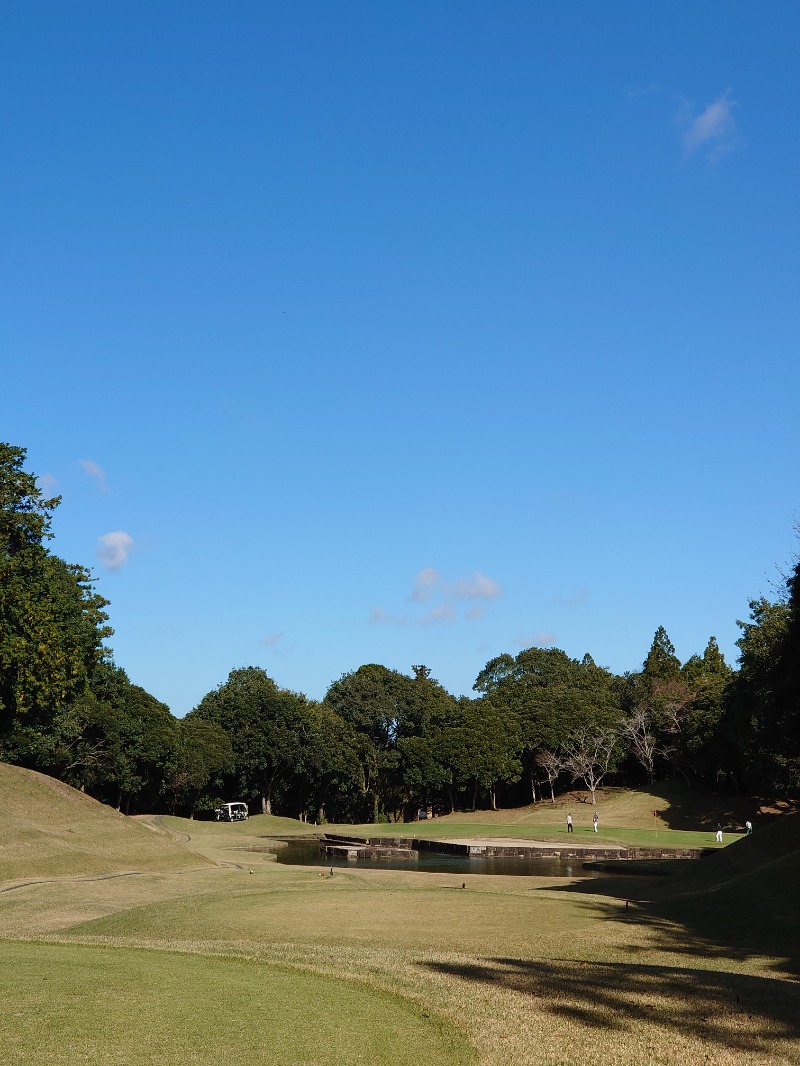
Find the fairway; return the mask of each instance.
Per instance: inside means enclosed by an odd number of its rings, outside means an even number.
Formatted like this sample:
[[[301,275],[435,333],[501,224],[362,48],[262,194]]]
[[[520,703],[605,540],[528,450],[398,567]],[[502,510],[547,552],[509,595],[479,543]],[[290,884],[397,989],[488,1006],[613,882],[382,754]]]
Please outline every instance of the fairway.
[[[0,1061],[21,1066],[58,1066],[86,1061],[101,1066],[167,1063],[173,1066],[218,1066],[222,1062],[245,1062],[276,1066],[325,1066],[333,1062],[347,1066],[367,1066],[386,1061],[402,1066],[418,1063],[420,1047],[430,1066],[468,1064],[475,1058],[467,1043],[450,1024],[398,997],[386,995],[352,981],[336,980],[289,968],[255,962],[138,950],[6,942],[0,944]]]
[[[4,777],[25,800],[6,836],[6,880],[0,884],[0,1045],[0,1061],[28,1066],[193,1064],[430,1066],[800,1066],[797,881],[800,829],[797,816],[782,817],[745,840],[730,840],[704,860],[677,864],[667,877],[646,877],[627,867],[625,875],[585,879],[348,868],[285,866],[274,861],[275,836],[308,835],[310,826],[261,816],[233,825],[168,818],[129,819],[34,776],[27,782],[18,771]],[[562,811],[542,808],[436,820],[438,835],[504,837],[563,839]],[[656,796],[618,792],[601,797],[608,838],[644,842]],[[697,814],[684,804],[680,827],[658,830],[661,839],[683,847],[687,836],[702,837]]]

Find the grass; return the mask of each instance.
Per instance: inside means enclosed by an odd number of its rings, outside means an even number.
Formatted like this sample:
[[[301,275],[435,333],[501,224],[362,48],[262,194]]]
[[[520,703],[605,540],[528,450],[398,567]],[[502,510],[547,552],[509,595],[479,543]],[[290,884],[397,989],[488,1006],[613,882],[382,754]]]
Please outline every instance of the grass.
[[[188,868],[205,862],[195,853],[175,848],[171,834],[123,817],[117,812],[52,778],[0,762],[0,880],[108,875],[133,870],[162,870]]]
[[[295,968],[250,961],[138,950],[45,944],[0,943],[0,1057],[17,1066],[51,1066],[88,1061],[99,1066],[169,1063],[173,1066],[217,1066],[221,1062],[255,1062],[269,1066],[319,1066],[332,1062],[346,1066],[368,1066],[387,1061],[403,1066],[417,1063],[420,1046],[425,1047],[425,1061],[438,1066],[470,1063],[475,1055],[453,1026],[405,1000],[350,981],[334,980]]]
[[[111,879],[64,878],[37,885],[7,878],[0,890],[0,1057],[3,1061],[68,1066],[78,1062],[207,1063],[224,1059],[262,1063],[367,1063],[388,1066],[405,1062],[537,1066],[602,1063],[606,1066],[800,1064],[797,877],[800,852],[797,818],[779,818],[699,862],[683,862],[670,877],[547,878],[441,874],[353,868],[322,878],[318,868],[283,866],[272,861],[267,836],[305,834],[314,828],[258,816],[234,826],[158,818],[146,832],[183,857],[161,868]],[[697,798],[696,814],[667,823],[678,796],[614,792],[600,797],[602,836],[628,840],[651,831],[647,819],[661,800],[667,813],[659,833],[674,841],[687,832],[706,836],[718,817],[715,798]],[[409,827],[363,826],[365,836],[423,830],[440,835],[555,837],[562,835],[565,807],[452,816]],[[114,860],[122,868],[132,855],[121,847]],[[709,819],[692,824],[707,809]]]

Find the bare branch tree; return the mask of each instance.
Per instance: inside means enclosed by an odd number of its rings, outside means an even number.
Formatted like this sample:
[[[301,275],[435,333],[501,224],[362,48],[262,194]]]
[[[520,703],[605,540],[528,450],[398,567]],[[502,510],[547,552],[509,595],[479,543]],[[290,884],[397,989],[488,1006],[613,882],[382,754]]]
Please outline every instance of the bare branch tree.
[[[605,776],[614,768],[616,749],[620,736],[619,729],[611,727],[592,726],[576,729],[569,743],[564,745],[564,766],[572,775],[572,781],[582,780],[591,793],[592,804],[596,806],[596,792]]]
[[[646,702],[636,705],[621,726],[621,736],[630,741],[632,752],[646,771],[649,785],[655,784],[655,760],[659,752],[658,741],[653,726],[654,715],[651,707]]]
[[[554,795],[554,783],[563,769],[565,768],[563,760],[559,754],[549,750],[544,750],[536,754],[534,761],[537,767],[544,772],[548,782],[551,794],[551,801],[553,805],[555,804]]]

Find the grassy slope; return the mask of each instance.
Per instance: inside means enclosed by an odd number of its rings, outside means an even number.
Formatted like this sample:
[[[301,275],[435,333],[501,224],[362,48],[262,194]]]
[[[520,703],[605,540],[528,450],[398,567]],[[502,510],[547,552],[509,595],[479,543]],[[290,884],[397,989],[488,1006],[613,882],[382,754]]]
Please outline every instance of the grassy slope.
[[[588,792],[572,792],[524,808],[492,811],[460,812],[417,823],[319,827],[319,831],[336,832],[358,836],[408,836],[453,838],[497,836],[560,842],[566,837],[566,814],[573,813],[575,842],[600,844],[604,842],[652,847],[718,847],[713,833],[718,821],[725,827],[724,846],[742,834],[745,818],[755,818],[751,803],[744,801],[733,802],[717,795],[689,790],[683,782],[669,782],[649,790],[605,789],[597,791],[597,807],[592,806]],[[600,833],[593,834],[592,815],[596,808],[600,816]]]
[[[685,927],[735,951],[785,955],[792,970],[800,976],[800,844],[800,813],[791,813],[758,826],[754,834],[695,864],[684,867],[672,886],[664,886],[658,906],[661,913]]]
[[[519,829],[552,827],[563,828],[567,812],[572,813],[576,829],[590,829],[594,809],[599,812],[601,828],[620,828],[662,832],[669,831],[709,833],[720,820],[727,831],[740,831],[746,818],[753,819],[754,813],[751,802],[690,789],[681,781],[662,783],[647,790],[612,788],[598,790],[596,808],[592,806],[589,792],[575,791],[557,796],[554,804],[548,799],[521,809],[494,811],[460,812],[433,820],[433,825],[453,823],[489,827],[503,825]],[[659,816],[652,817],[655,809]]]
[[[292,964],[318,972],[351,977],[430,1005],[468,1033],[486,1066],[600,1063],[616,1066],[711,1063],[720,1066],[799,1063],[797,1016],[800,1012],[800,986],[781,978],[783,950],[767,961],[728,947],[649,908],[626,909],[623,901],[583,883],[584,892],[575,892],[569,880],[468,875],[462,891],[459,876],[354,869],[321,878],[318,869],[286,868],[266,861],[250,870],[230,871],[230,879],[202,897],[140,907],[74,926],[63,935],[91,943],[127,943],[141,947],[202,951]]]
[[[38,884],[0,894],[0,936],[60,938],[60,947],[0,940],[0,969],[13,984],[13,995],[0,996],[0,1060],[73,1066],[75,1047],[94,1061],[210,1065],[224,1058],[265,1064],[338,1062],[390,1066],[409,1061],[464,1063],[470,1059],[465,1037],[478,1049],[481,1066],[602,1063],[606,1066],[800,1064],[800,984],[785,979],[797,944],[771,918],[796,921],[797,823],[782,817],[699,863],[683,864],[681,876],[584,882],[473,875],[461,876],[350,870],[325,879],[316,869],[281,866],[270,860],[263,837],[314,828],[260,817],[238,826],[155,819],[185,843],[171,845],[134,820],[121,821],[137,830],[136,842],[159,841],[172,858],[159,871],[136,878]],[[26,843],[36,847],[39,864],[52,863],[62,871],[91,862],[93,870],[129,868],[132,838],[121,832],[119,816],[70,791],[32,777],[30,794],[23,787],[24,772],[0,766],[0,789],[25,799],[9,832],[8,868],[16,879],[27,869]],[[462,824],[474,835],[510,835],[510,827],[559,832],[564,811],[537,809],[433,820],[439,836]],[[653,795],[614,792],[599,798],[604,828],[643,834],[656,803]],[[380,1044],[365,1045],[364,1034],[383,1028],[396,1035]],[[762,912],[744,930],[725,917]],[[625,898],[660,898],[654,905],[625,908]],[[141,1037],[152,1017],[158,1017],[157,1041]],[[295,1033],[287,1046],[272,1040],[277,1028]],[[305,1030],[328,1034],[320,1045],[307,1042]],[[172,869],[176,849],[193,870]],[[69,835],[83,818],[73,859]],[[27,1027],[44,1045],[20,1043]],[[97,1030],[96,998],[101,997],[103,1025]],[[61,995],[71,996],[69,1010],[58,1010]],[[72,991],[69,974],[87,974]],[[367,998],[348,995],[355,981]],[[274,987],[278,1011],[265,1001]],[[302,976],[324,975],[318,986]]]
[[[130,871],[184,869],[207,861],[176,845],[171,832],[150,829],[54,779],[0,762],[0,881],[40,878],[54,878],[111,874]]]

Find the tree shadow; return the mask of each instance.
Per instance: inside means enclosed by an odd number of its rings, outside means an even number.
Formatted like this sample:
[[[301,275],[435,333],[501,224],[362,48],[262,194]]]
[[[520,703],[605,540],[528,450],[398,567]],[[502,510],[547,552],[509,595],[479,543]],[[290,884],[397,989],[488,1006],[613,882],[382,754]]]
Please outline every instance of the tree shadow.
[[[685,955],[716,956],[741,960],[756,956],[772,958],[774,971],[800,977],[800,908],[796,886],[800,877],[800,815],[788,815],[757,836],[747,837],[700,860],[663,860],[668,877],[645,877],[620,874],[557,885],[542,890],[580,895],[604,896],[612,900],[626,901],[626,909],[616,903],[608,905],[606,917],[647,926],[660,948]]]
[[[695,791],[684,781],[674,780],[659,783],[648,787],[648,793],[652,795],[654,810],[658,811],[659,818],[668,829],[684,831],[714,831],[719,822],[727,832],[743,832],[746,820],[760,824],[797,809],[797,804],[790,801],[769,801],[763,798],[739,796],[721,792]]]
[[[774,1050],[775,1043],[796,1040],[800,1034],[800,985],[791,980],[727,973],[700,967],[689,968],[614,962],[585,962],[569,960],[527,960],[501,957],[466,963],[431,961],[420,964],[434,971],[471,982],[495,986],[534,998],[542,1010],[600,1031],[630,1030],[643,1023],[669,1028],[682,1035],[698,1038],[730,1049],[765,1055],[765,1062]]]

